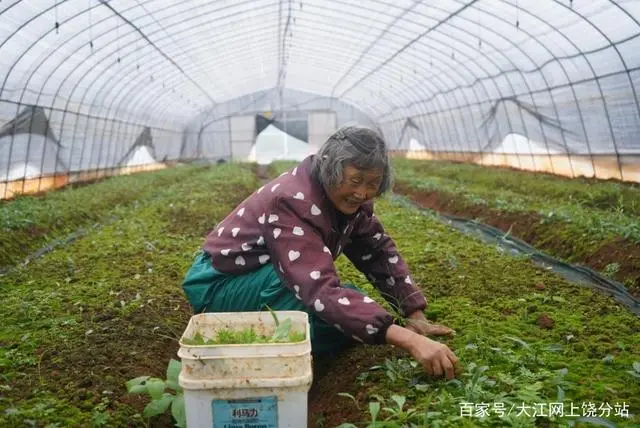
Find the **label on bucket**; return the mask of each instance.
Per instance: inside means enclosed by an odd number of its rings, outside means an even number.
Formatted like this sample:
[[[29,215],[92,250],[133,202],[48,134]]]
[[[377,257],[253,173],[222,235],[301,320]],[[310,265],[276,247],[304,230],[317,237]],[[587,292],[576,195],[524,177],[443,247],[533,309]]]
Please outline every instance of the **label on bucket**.
[[[213,424],[213,428],[278,428],[277,396],[227,400],[212,400]]]

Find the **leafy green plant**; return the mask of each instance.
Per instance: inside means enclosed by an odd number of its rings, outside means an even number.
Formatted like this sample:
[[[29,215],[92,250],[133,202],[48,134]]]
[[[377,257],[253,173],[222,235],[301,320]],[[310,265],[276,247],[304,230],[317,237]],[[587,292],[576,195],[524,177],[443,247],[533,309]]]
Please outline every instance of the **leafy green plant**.
[[[293,324],[291,318],[286,318],[282,321],[279,320],[275,312],[269,308],[269,310],[275,322],[276,328],[271,336],[258,334],[252,326],[241,330],[221,329],[217,331],[214,338],[205,338],[198,330],[193,338],[186,338],[182,340],[187,345],[207,345],[230,344],[246,344],[269,343],[294,343],[304,341],[307,335],[303,332],[292,331]]]
[[[214,338],[205,338],[199,332],[191,339],[183,339],[183,344],[196,346],[203,345],[238,344],[280,343],[293,343],[305,340],[305,334],[300,332],[291,332],[291,320],[287,318],[276,330],[272,336],[261,335],[256,332],[254,328],[248,328],[240,330],[236,330],[224,329],[218,330]]]
[[[379,370],[383,370],[387,377],[393,382],[401,381],[406,382],[410,381],[416,375],[418,363],[409,359],[400,358],[396,359],[386,359],[382,365],[370,367],[370,371]]]
[[[396,405],[393,407],[383,407],[382,410],[390,414],[385,420],[390,421],[396,422],[400,424],[406,424],[410,422],[419,422],[420,414],[416,408],[409,408],[405,410],[404,408],[406,401],[406,397],[401,395],[392,395],[389,401]]]
[[[151,400],[146,406],[143,412],[143,417],[150,418],[165,413],[171,406],[171,414],[175,421],[175,425],[180,428],[186,427],[186,417],[183,391],[178,382],[178,378],[181,370],[181,364],[179,361],[172,359],[167,367],[166,380],[148,376],[141,376],[126,382],[126,386],[129,393],[146,394],[150,396]]]
[[[343,392],[336,394],[339,396],[348,398],[355,403],[356,406],[359,410],[360,407],[358,402],[356,398],[351,394]]]
[[[610,263],[606,265],[603,271],[603,275],[611,279],[613,279],[620,269],[620,265],[621,264],[613,262],[615,263]]]

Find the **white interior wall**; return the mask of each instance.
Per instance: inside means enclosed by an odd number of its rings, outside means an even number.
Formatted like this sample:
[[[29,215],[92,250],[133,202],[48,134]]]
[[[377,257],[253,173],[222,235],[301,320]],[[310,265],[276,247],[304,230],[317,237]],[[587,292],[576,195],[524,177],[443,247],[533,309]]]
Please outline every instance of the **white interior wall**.
[[[328,138],[331,135],[337,130],[337,117],[335,111],[317,111],[308,113],[308,131],[310,150],[314,154]]]
[[[246,115],[244,116],[235,116],[230,118],[231,140],[231,156],[233,161],[248,161],[254,141],[255,131],[255,116],[251,115]]]

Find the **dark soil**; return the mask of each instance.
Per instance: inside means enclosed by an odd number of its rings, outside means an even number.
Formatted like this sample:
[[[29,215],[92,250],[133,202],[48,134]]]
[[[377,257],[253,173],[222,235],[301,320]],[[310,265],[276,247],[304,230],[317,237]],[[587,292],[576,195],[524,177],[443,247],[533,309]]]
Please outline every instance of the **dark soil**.
[[[605,244],[599,248],[596,252],[586,258],[584,263],[596,270],[603,271],[607,265],[613,262],[617,262],[620,266],[615,276],[617,278],[630,278],[634,285],[630,290],[636,297],[640,297],[640,246],[619,238],[617,241]]]
[[[554,325],[554,320],[547,315],[548,314],[542,313],[544,314],[540,314],[537,318],[537,323],[540,328],[547,329],[552,329]]]
[[[399,181],[394,188],[394,192],[408,197],[422,207],[432,209],[440,213],[478,220],[510,234],[549,254],[562,259],[575,258],[575,249],[573,243],[553,231],[559,226],[549,223],[543,223],[539,214],[530,212],[513,213],[490,208],[484,205],[467,203],[452,193],[433,191],[427,192],[414,189]],[[613,278],[619,281],[627,283],[628,291],[635,297],[640,299],[640,247],[629,240],[621,239],[615,241],[603,243],[596,251],[572,262],[586,266],[594,270],[602,272],[606,266],[612,263],[619,263],[619,268]]]
[[[356,380],[357,376],[366,371],[373,366],[382,364],[388,358],[408,355],[400,349],[389,346],[355,346],[339,355],[321,358],[314,358],[314,381],[309,393],[308,428],[332,428],[346,422],[355,423],[362,421],[364,413],[362,409],[366,409],[368,401],[365,388],[359,387]],[[348,393],[352,395],[358,400],[360,409],[349,398],[336,395],[340,393]]]
[[[215,226],[211,221],[212,216],[211,211],[208,207],[196,208],[192,206],[185,207],[181,206],[168,211],[164,214],[169,224],[168,231],[170,234],[181,235],[205,237]],[[235,186],[228,186],[229,190],[227,197],[237,203],[241,202],[244,197],[248,196],[251,192],[244,186],[237,185]],[[211,201],[211,202],[221,204],[227,201]]]
[[[175,332],[167,331],[167,325],[161,321],[163,314],[175,308],[156,308],[144,307],[125,316],[120,314],[107,312],[95,315],[94,320],[100,320],[100,327],[81,339],[70,343],[61,342],[36,352],[40,362],[29,372],[23,373],[23,377],[16,379],[16,384],[12,386],[15,393],[22,392],[23,398],[28,398],[34,388],[53,383],[51,390],[57,390],[60,398],[67,398],[80,409],[89,411],[99,404],[104,396],[111,400],[106,412],[121,410],[132,407],[141,414],[149,399],[148,395],[127,393],[123,380],[129,380],[139,376],[148,375],[165,379],[167,363],[170,359],[177,359],[178,337],[171,339]],[[176,323],[176,332],[180,324],[186,325],[190,316],[190,311],[185,301],[174,315],[171,323]],[[152,419],[154,427],[173,427],[170,415],[162,415]],[[165,324],[165,327],[154,334],[154,326]]]

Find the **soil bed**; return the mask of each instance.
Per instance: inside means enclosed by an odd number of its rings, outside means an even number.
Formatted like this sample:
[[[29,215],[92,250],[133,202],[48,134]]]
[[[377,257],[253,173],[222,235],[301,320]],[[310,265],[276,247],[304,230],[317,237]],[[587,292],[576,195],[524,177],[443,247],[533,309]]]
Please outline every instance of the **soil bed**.
[[[388,358],[406,356],[406,353],[399,349],[388,346],[361,346],[357,345],[336,356],[326,356],[314,359],[314,382],[309,392],[308,417],[308,428],[335,427],[345,422],[361,421],[363,413],[361,409],[366,408],[368,400],[366,388],[359,386],[357,382],[358,376],[372,367],[382,364]],[[355,397],[358,401],[360,409],[348,398],[336,395],[340,393],[348,393]]]
[[[575,259],[574,245],[560,234],[555,233],[558,228],[558,224],[542,222],[540,214],[531,212],[507,212],[495,209],[479,204],[474,204],[464,201],[452,193],[433,191],[427,192],[415,189],[403,182],[396,182],[394,192],[408,197],[422,207],[431,209],[441,213],[470,219],[474,219],[497,228],[518,238],[543,251],[576,264],[581,264],[601,272],[609,265],[616,263],[620,266],[614,275],[614,279],[627,283],[630,292],[635,298],[640,298],[640,247],[632,242],[621,238],[612,242],[604,242],[594,253]]]

